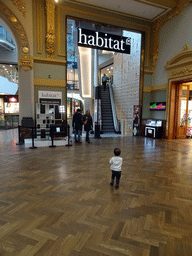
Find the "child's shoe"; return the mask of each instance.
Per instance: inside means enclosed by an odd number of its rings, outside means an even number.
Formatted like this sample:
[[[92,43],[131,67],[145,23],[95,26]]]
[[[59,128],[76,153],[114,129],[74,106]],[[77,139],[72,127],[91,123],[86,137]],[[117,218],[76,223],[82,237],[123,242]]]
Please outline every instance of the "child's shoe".
[[[116,189],[119,189],[119,185],[116,185]]]
[[[110,185],[113,186],[113,182],[111,182]]]

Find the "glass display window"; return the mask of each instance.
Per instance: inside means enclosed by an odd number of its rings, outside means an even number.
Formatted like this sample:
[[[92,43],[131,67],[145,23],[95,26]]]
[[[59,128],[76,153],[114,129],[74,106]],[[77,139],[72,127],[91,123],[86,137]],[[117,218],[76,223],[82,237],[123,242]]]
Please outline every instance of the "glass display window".
[[[19,103],[17,102],[18,103],[13,103],[8,102],[4,103],[4,110],[5,114],[18,114],[19,112]]]
[[[4,111],[3,105],[5,104],[3,104],[4,102],[2,98],[0,100],[0,115],[2,115]]]

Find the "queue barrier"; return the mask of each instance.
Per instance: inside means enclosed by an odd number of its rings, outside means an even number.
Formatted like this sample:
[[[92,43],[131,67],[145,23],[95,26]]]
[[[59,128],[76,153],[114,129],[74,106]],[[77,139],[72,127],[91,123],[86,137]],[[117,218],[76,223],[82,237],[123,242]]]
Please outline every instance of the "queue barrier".
[[[52,144],[48,147],[56,147],[56,145],[54,145],[54,137],[57,136],[61,136],[65,137],[65,135],[68,136],[68,144],[65,146],[72,146],[72,144],[70,144],[70,127],[71,126],[67,125],[67,134],[62,130],[58,131],[54,128],[61,127],[61,125],[53,125],[49,130],[43,131],[45,132],[45,136],[50,136],[51,138]],[[22,137],[21,133],[21,129],[24,128],[31,129],[31,136],[30,136],[32,140],[32,146],[28,148],[32,149],[36,149],[37,147],[35,145],[35,137],[40,136],[41,134],[41,130],[39,131],[36,130],[36,127],[32,126],[34,127],[24,126],[18,125],[18,143],[15,144],[18,145],[23,145],[24,143],[21,138]]]

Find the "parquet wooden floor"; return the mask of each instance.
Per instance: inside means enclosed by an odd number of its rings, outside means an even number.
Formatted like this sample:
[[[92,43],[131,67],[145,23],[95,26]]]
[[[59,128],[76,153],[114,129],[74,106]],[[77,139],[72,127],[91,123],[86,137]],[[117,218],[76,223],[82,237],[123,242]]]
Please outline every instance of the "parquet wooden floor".
[[[98,140],[92,139],[91,143],[74,144],[70,147],[26,149],[22,146],[16,146],[17,138],[13,131],[0,132],[0,255],[7,256],[99,256],[192,256],[192,140],[154,140],[149,138],[139,137],[105,138]],[[119,191],[109,186],[111,174],[109,167],[109,158],[113,156],[114,147],[120,147],[122,151],[123,163],[122,174]]]

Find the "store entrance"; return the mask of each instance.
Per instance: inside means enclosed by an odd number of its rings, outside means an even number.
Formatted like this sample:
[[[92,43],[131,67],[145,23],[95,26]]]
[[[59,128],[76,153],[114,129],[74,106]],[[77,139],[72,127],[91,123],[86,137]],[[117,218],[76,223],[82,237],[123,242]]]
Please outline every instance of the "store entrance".
[[[192,82],[181,82],[177,83],[173,83],[172,86],[171,102],[170,115],[171,118],[171,111],[173,114],[173,109],[175,114],[173,119],[171,119],[175,121],[171,122],[170,121],[170,126],[173,125],[173,134],[172,138],[178,139],[191,138],[192,138]],[[171,131],[171,126],[170,129]]]

